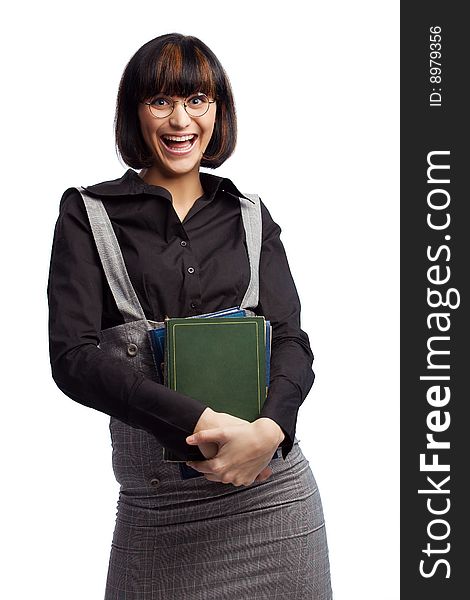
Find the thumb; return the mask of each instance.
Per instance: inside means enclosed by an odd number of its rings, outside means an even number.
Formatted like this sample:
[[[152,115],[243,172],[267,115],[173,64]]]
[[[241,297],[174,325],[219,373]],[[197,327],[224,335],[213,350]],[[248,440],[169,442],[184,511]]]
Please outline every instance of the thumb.
[[[226,436],[221,428],[214,428],[200,431],[187,437],[186,442],[191,445],[196,445],[207,442],[218,442],[222,443],[226,441]]]

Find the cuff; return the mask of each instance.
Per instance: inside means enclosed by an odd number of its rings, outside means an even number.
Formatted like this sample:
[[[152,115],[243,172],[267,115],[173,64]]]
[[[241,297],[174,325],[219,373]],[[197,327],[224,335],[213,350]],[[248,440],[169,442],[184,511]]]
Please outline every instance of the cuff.
[[[275,421],[281,428],[285,434],[285,438],[280,446],[282,450],[282,455],[284,460],[293,447],[297,420],[298,410],[302,401],[300,390],[297,386],[285,378],[280,377],[272,381],[268,390],[268,394],[260,413],[260,417],[268,417]]]
[[[191,435],[201,415],[208,406],[198,400],[175,391],[148,378],[143,378],[140,383],[136,385],[128,403],[128,421],[131,425],[142,428],[155,436],[163,446],[185,460],[203,460],[204,456],[197,446],[187,444],[185,440],[187,436]]]
[[[281,427],[285,433],[285,437],[283,441],[280,446],[282,454],[282,458],[285,459],[288,454],[291,450],[293,446],[293,438],[291,438],[289,434]]]

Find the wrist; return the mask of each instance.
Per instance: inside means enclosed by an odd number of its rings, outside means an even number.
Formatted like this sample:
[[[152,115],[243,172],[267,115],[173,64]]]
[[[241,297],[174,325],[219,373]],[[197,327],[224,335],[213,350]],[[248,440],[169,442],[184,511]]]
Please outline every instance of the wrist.
[[[284,430],[283,432],[282,428],[274,420],[268,417],[259,417],[255,422],[270,432],[278,447],[283,442],[285,438]]]
[[[198,420],[194,429],[193,433],[197,433],[199,431],[212,428],[214,425],[214,417],[217,413],[209,407],[207,407],[200,416]]]

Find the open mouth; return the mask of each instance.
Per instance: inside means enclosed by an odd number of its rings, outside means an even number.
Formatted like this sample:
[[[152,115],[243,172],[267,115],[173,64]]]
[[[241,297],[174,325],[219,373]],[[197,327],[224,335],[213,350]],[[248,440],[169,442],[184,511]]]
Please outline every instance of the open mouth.
[[[192,148],[198,136],[196,134],[192,134],[180,136],[176,135],[168,135],[166,134],[161,136],[160,140],[161,139],[164,145],[170,152],[178,154],[183,154],[189,152]]]

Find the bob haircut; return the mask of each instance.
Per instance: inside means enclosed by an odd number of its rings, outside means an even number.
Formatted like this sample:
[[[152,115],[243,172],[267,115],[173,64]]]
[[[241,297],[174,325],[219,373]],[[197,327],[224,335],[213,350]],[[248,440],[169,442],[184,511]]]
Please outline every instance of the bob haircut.
[[[152,167],[153,157],[142,136],[137,109],[139,103],[150,98],[158,93],[187,97],[195,92],[203,92],[217,101],[217,109],[213,134],[201,161],[201,166],[211,168],[219,167],[233,152],[236,144],[237,130],[235,106],[230,83],[228,77],[219,61],[212,51],[198,38],[175,33],[160,36],[146,43],[135,53],[126,66],[121,79],[117,98],[115,119],[114,123],[116,147],[127,166],[138,169]]]

